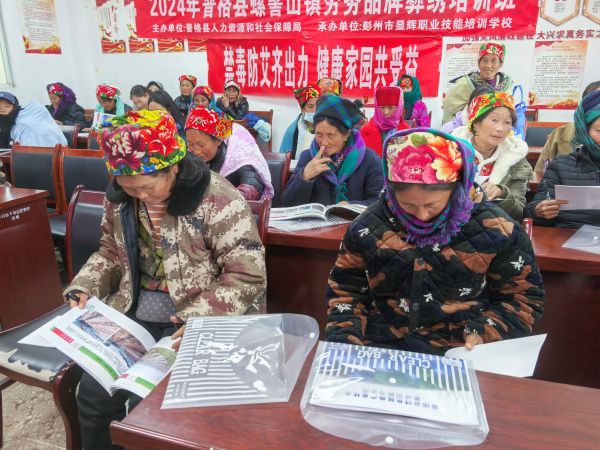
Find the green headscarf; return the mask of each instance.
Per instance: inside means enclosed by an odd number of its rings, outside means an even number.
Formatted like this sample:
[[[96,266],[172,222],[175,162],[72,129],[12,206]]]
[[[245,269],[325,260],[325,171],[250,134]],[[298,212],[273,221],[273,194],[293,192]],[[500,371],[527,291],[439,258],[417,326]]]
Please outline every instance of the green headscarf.
[[[594,121],[600,117],[600,91],[593,91],[582,99],[575,113],[574,120],[576,132],[575,141],[576,144],[582,144],[585,150],[594,161],[600,162],[600,145],[593,140],[589,133],[588,128]]]
[[[404,104],[404,112],[405,110],[404,119],[408,120],[411,118],[414,106],[416,102],[422,99],[422,94],[420,89],[420,85],[418,79],[407,74],[403,74],[400,78],[396,85],[402,88],[405,83],[412,86],[412,91],[408,92],[403,92]]]

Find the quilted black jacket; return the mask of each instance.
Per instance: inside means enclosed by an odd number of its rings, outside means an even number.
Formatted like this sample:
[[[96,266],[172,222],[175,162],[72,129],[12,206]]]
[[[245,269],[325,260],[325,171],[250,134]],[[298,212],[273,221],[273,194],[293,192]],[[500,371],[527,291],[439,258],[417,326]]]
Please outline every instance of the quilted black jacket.
[[[443,354],[448,348],[464,345],[464,330],[477,331],[486,342],[529,335],[534,325],[542,316],[545,294],[529,237],[500,208],[483,200],[483,193],[478,193],[471,219],[448,245],[419,247],[405,241],[405,232],[381,198],[350,224],[329,279],[327,339],[331,341],[387,346],[426,353]]]

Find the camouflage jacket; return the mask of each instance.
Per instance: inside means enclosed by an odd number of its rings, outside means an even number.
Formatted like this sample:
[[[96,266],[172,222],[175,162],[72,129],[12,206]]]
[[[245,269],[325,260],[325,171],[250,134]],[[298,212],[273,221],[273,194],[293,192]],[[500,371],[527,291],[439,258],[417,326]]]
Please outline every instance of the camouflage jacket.
[[[406,242],[404,230],[381,199],[350,224],[329,280],[327,339],[333,341],[388,346],[422,352],[443,354],[448,348],[464,345],[464,331],[477,331],[486,342],[529,335],[535,323],[541,318],[545,296],[540,275],[529,238],[501,209],[489,202],[483,202],[480,193],[469,221],[449,244],[420,247]]]
[[[266,288],[266,271],[263,246],[260,240],[254,219],[249,207],[238,191],[229,183],[217,174],[213,173],[203,195],[192,194],[200,202],[191,214],[174,216],[168,213],[161,221],[161,242],[164,255],[163,261],[169,293],[178,311],[177,316],[184,320],[193,316],[220,315],[238,315],[263,311]],[[112,203],[105,200],[99,251],[92,255],[65,291],[79,290],[102,299],[106,297],[106,303],[123,313],[131,310],[136,303],[140,287],[137,229],[137,201],[130,199],[122,204]]]

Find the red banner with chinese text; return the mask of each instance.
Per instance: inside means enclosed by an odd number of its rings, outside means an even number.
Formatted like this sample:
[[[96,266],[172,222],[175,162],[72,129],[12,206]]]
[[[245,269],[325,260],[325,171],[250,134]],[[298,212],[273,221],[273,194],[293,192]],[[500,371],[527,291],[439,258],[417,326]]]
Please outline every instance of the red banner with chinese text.
[[[314,82],[323,77],[339,78],[344,84],[344,96],[372,98],[375,87],[394,83],[404,72],[418,77],[423,97],[436,97],[438,93],[439,73],[442,45],[442,37],[425,37],[416,40],[409,38],[379,39],[321,39],[317,42],[306,40],[267,40],[259,42],[215,41],[208,46],[209,84],[217,90],[229,79],[236,79],[245,94],[292,95],[292,90]]]
[[[327,37],[334,35],[364,37],[366,33],[374,37],[396,36],[399,32],[414,35],[515,35],[531,35],[535,33],[538,16],[538,0],[191,0],[135,0],[137,11],[137,29],[140,36],[150,38],[167,38],[244,39],[251,38],[274,39],[299,38],[308,34]]]

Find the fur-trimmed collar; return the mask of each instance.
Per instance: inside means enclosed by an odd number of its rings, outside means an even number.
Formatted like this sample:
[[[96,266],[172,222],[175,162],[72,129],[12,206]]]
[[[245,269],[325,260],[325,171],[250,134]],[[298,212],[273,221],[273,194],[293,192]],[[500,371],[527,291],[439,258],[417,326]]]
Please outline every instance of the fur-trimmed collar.
[[[524,158],[525,158],[528,152],[528,146],[523,140],[511,134],[499,144],[497,149],[490,158],[483,160],[483,157],[476,151],[477,158],[480,162],[478,166],[478,171],[485,165],[491,162],[494,162],[493,168],[488,180],[491,184],[500,184],[509,171],[512,166]],[[464,139],[471,143],[473,135],[467,126],[461,126],[452,131],[453,136]]]
[[[180,168],[176,185],[172,192],[167,208],[167,213],[174,217],[188,215],[197,209],[200,204],[209,185],[211,176],[211,172],[207,165],[198,157],[188,152],[185,158],[180,163]],[[107,200],[113,203],[124,203],[130,201],[131,197],[127,195],[114,179],[108,186],[106,194]]]

